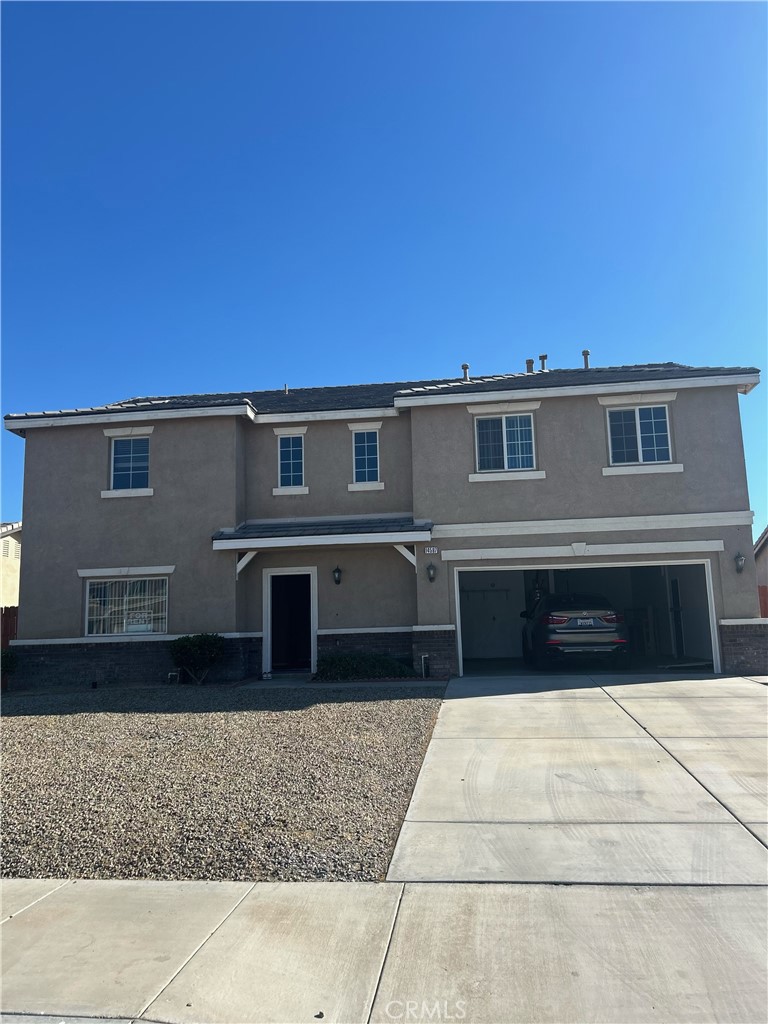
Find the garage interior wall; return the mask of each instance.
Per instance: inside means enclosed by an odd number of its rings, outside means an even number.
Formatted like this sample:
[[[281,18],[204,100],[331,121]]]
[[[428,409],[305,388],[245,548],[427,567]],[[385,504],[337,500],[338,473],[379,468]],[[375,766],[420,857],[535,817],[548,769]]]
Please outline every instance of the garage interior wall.
[[[458,573],[463,659],[522,659],[520,611],[532,607],[532,595],[537,583],[544,592],[597,594],[605,597],[624,616],[629,628],[634,655],[660,663],[689,659],[712,662],[712,647],[705,570],[702,564],[661,566],[649,565],[530,570],[500,569],[465,571]]]

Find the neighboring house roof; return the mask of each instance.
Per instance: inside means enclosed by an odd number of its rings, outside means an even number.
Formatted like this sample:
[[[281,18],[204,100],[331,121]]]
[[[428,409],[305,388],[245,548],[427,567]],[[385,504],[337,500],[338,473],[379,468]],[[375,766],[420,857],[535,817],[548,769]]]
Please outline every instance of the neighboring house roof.
[[[754,545],[754,554],[756,558],[764,552],[768,546],[768,527],[767,525]]]
[[[22,521],[16,522],[8,522],[0,524],[0,538],[14,535],[22,532]]]
[[[396,399],[437,397],[447,392],[473,394],[606,385],[647,383],[702,378],[759,375],[759,369],[752,367],[692,367],[672,362],[625,366],[572,369],[555,369],[530,373],[513,373],[476,377],[466,380],[462,378],[369,384],[228,393],[134,398],[98,407],[5,415],[5,424],[10,429],[21,427],[24,420],[67,418],[111,414],[223,408],[250,405],[255,413],[282,414],[393,407]]]
[[[368,516],[359,518],[341,517],[318,519],[252,521],[243,524],[234,530],[221,530],[213,535],[213,540],[242,540],[296,537],[306,537],[391,534],[393,542],[397,541],[399,534],[408,534],[419,531],[429,532],[432,528],[433,523],[402,516],[394,517],[390,516],[374,517]]]

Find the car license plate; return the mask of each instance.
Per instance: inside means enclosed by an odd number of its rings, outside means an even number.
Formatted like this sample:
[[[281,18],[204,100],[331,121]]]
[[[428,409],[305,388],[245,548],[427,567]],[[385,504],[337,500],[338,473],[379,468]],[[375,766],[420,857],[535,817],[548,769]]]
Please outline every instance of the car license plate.
[[[577,618],[577,626],[594,626],[594,618]]]

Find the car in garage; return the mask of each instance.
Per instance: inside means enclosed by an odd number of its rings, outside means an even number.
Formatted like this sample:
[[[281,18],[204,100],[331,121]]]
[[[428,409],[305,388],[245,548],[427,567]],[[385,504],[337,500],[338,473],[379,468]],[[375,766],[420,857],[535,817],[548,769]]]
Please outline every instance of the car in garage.
[[[623,616],[606,597],[596,594],[544,594],[531,609],[520,613],[526,621],[523,628],[522,647],[524,661],[539,670],[557,662],[577,657],[606,659],[617,665],[628,665],[630,653],[629,637]]]

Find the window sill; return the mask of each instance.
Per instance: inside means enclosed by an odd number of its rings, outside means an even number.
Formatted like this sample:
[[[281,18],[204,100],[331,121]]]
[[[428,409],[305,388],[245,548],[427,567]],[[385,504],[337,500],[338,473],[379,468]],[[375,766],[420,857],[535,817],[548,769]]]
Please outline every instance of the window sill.
[[[684,464],[662,463],[647,463],[645,464],[634,464],[610,466],[602,469],[602,476],[612,476],[660,473],[680,473],[684,471]]]
[[[468,476],[468,481],[473,483],[478,482],[490,482],[503,481],[524,480],[545,479],[546,475],[545,471],[530,470],[511,470],[507,471],[475,473]]]
[[[276,487],[272,489],[273,496],[305,495],[309,493],[309,488],[305,486],[287,486],[283,487]]]
[[[154,492],[153,488],[129,488],[125,489],[121,489],[101,490],[101,498],[112,498],[135,497],[153,496]]]
[[[368,491],[379,491],[384,490],[384,483],[380,481],[368,481],[364,482],[349,483],[347,488],[349,492]]]

